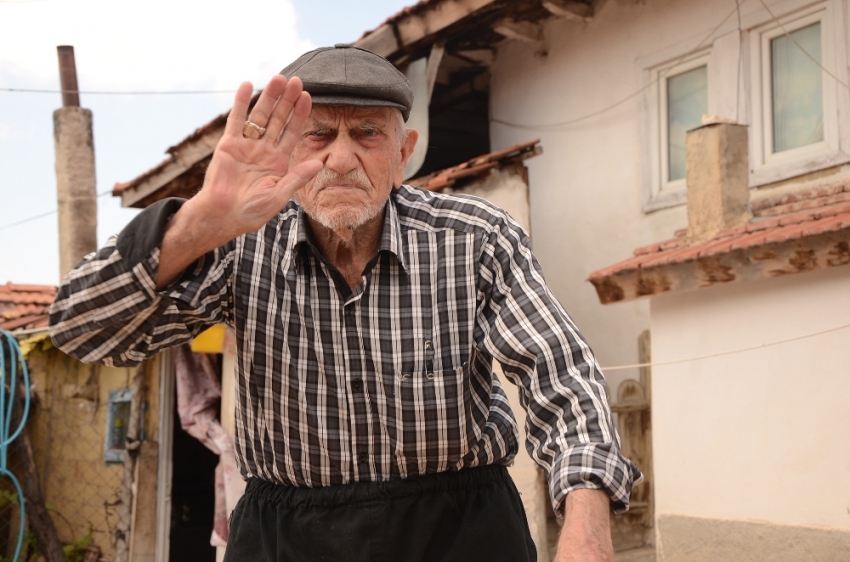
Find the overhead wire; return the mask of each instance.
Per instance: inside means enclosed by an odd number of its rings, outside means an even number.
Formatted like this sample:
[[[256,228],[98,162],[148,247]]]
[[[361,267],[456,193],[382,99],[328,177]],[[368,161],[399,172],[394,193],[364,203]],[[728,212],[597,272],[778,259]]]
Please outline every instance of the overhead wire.
[[[19,221],[2,226],[0,226],[0,231],[1,231],[17,226],[42,218],[58,213],[58,209],[54,209],[49,211],[23,219]],[[104,196],[112,193],[112,190],[108,190],[102,192],[97,195],[97,198],[100,198]]]
[[[665,77],[667,73],[659,72],[658,76],[636,91],[614,103],[601,109],[571,120],[547,124],[535,125],[518,124],[495,118],[491,119],[493,122],[516,128],[531,130],[537,130],[556,129],[572,125],[595,117],[616,108],[644,92]],[[828,69],[797,42],[785,26],[770,9],[764,0],[758,0],[767,12],[773,22],[777,24],[796,47],[825,73],[842,86],[850,90],[850,86]],[[742,31],[740,8],[748,0],[736,0],[736,6],[697,46],[680,57],[668,70],[676,67],[686,58],[695,53],[704,46],[704,43],[720,29],[732,15],[737,14],[739,36]],[[742,53],[739,48],[738,67],[738,81],[740,78],[742,59]],[[738,87],[736,113],[739,113],[740,101],[740,83]]]
[[[767,348],[796,341],[818,336],[845,329],[850,328],[850,324],[843,325],[811,333],[766,343],[737,349],[718,352],[687,358],[658,362],[649,362],[615,366],[601,368],[602,372],[607,372],[638,368],[654,367],[672,365],[685,363],[735,354]]]
[[[639,95],[653,86],[667,74],[659,71],[659,75],[642,87],[616,102],[601,109],[570,120],[547,124],[535,125],[520,124],[494,118],[490,121],[516,128],[532,130],[547,129],[555,129],[572,125],[595,117],[616,108]],[[740,8],[747,0],[736,2],[736,8],[732,10],[693,48],[679,57],[667,70],[668,72],[682,63],[685,59],[694,54],[704,47],[706,43]]]
[[[798,43],[780,20],[774,14],[763,0],[758,0],[768,13],[774,22],[781,28],[784,33],[797,48],[807,57],[813,62],[826,74],[835,80],[837,83],[850,90],[850,86],[839,78],[832,72],[823,66],[821,62],[814,57]]]
[[[87,90],[63,90],[20,88],[11,88],[1,87],[0,92],[21,93],[54,94],[104,95],[192,95],[215,94],[233,94],[238,90],[185,90],[163,91],[109,91]]]

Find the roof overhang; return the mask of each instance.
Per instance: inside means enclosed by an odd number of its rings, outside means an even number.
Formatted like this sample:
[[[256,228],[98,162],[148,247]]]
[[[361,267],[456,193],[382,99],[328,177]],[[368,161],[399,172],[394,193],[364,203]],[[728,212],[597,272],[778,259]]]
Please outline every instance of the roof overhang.
[[[688,291],[734,282],[773,278],[801,272],[820,270],[850,264],[850,184],[768,200],[752,204],[756,217],[748,223],[720,233],[714,239],[696,244],[688,244],[685,230],[677,232],[676,238],[634,250],[634,257],[592,273],[589,278],[603,304],[627,301],[674,291]]]
[[[564,18],[583,21],[593,16],[592,3],[588,0],[422,0],[392,16],[374,30],[365,33],[355,44],[380,54],[402,69],[411,61],[427,55],[434,44],[441,44],[446,50],[436,80],[452,85],[439,100],[432,99],[432,107],[462,99],[478,89],[484,72],[492,63],[494,47],[505,40],[521,40],[541,45],[540,22],[550,18]],[[155,167],[128,182],[115,184],[112,195],[121,197],[122,206],[142,208],[160,199],[171,196],[189,197],[202,185],[204,173],[217,143],[222,136],[228,112],[220,115],[168,150],[168,157]],[[451,76],[460,76],[460,80],[450,80]]]

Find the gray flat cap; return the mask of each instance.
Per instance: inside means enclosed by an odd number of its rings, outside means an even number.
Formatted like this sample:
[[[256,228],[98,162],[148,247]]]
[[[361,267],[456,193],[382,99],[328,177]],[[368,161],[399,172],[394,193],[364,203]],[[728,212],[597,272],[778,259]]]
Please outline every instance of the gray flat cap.
[[[302,80],[305,90],[311,95],[314,105],[347,105],[373,107],[392,107],[400,110],[406,122],[413,104],[413,94],[408,79],[386,59],[368,50],[346,44],[338,44],[333,47],[324,47],[306,53],[282,70],[281,74],[289,78],[297,76]]]

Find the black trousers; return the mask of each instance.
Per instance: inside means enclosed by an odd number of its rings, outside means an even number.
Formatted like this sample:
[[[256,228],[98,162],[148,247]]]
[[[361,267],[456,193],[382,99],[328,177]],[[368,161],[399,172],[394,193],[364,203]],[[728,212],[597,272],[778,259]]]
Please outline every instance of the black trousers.
[[[537,562],[536,553],[518,491],[503,466],[488,466],[403,479],[310,489],[282,486],[254,478],[249,480],[246,492],[233,512],[225,562],[485,562]]]

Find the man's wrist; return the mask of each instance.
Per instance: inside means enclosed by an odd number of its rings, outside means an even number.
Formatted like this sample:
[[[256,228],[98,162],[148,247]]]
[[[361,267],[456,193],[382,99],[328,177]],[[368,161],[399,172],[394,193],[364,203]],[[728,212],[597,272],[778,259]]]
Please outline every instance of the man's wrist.
[[[166,236],[170,233],[198,250],[197,258],[227,243],[242,234],[226,217],[226,213],[212,213],[200,197],[196,196],[185,203],[168,224],[166,228]]]
[[[593,489],[578,489],[569,493],[565,499],[563,508],[564,522],[559,539],[555,562],[585,561],[590,562],[609,562],[613,560],[613,550],[610,526],[610,499],[605,491]]]

